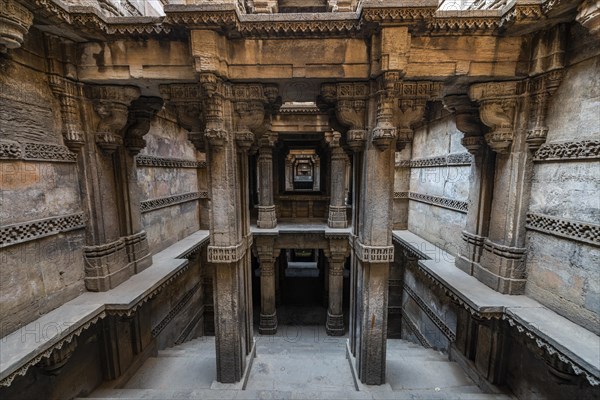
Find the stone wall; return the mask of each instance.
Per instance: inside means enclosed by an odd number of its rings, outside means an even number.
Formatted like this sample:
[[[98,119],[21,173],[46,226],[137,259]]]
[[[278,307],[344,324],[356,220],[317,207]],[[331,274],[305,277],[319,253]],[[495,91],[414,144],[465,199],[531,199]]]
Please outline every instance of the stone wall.
[[[199,169],[205,164],[197,159],[195,147],[187,140],[187,131],[179,127],[171,113],[164,109],[155,118],[145,139],[148,144],[137,157],[138,173],[138,182],[141,191],[140,198],[142,205],[142,224],[148,235],[149,245],[152,253],[157,253],[177,241],[199,229],[200,219],[199,199],[207,200],[206,185],[199,182]]]
[[[35,319],[76,296],[84,290],[82,249],[84,238],[85,219],[82,212],[77,159],[63,144],[60,129],[60,113],[53,112],[61,108],[48,85],[45,71],[44,40],[35,32],[31,32],[23,50],[0,57],[0,177],[0,221],[2,241],[0,249],[0,319],[2,323],[0,335],[4,335]]]
[[[459,142],[463,135],[456,127],[452,116],[442,109],[441,103],[435,103],[426,118],[429,122],[415,130],[411,153],[409,190],[408,229],[452,254],[457,254],[461,241],[461,233],[465,226],[470,172],[470,156]]]
[[[571,226],[585,229],[590,224],[598,226],[600,205],[598,190],[600,186],[600,163],[597,158],[600,132],[600,80],[597,73],[600,68],[600,56],[591,54],[588,49],[585,55],[578,51],[571,54],[572,64],[568,69],[561,85],[551,100],[547,119],[548,131],[547,144],[540,149],[534,159],[534,165],[528,223],[527,285],[526,294],[534,298],[560,314],[596,333],[600,333],[600,283],[598,279],[598,266],[600,262],[597,232],[594,245],[584,234],[579,237],[561,221],[571,221]],[[589,141],[594,141],[596,158],[590,160],[585,153],[593,146]],[[560,149],[567,146],[581,151],[560,152]]]

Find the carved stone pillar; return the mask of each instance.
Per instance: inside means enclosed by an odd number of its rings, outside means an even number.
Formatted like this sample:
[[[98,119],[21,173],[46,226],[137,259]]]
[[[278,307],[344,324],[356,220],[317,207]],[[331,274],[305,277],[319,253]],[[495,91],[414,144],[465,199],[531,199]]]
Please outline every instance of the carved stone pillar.
[[[24,38],[33,22],[33,14],[24,6],[15,0],[2,0],[0,3],[0,52],[5,53],[9,49],[19,48],[23,42]]]
[[[152,264],[152,258],[147,239],[146,232],[142,230],[140,200],[140,190],[137,179],[137,170],[135,156],[147,145],[143,137],[150,129],[151,121],[162,108],[163,100],[157,97],[141,97],[131,103],[128,118],[128,122],[125,132],[124,142],[126,150],[120,153],[120,163],[124,167],[120,169],[121,177],[121,187],[123,202],[123,217],[122,222],[125,245],[129,260],[135,267],[135,274],[140,272]]]
[[[529,79],[522,81],[515,81],[474,84],[469,91],[469,96],[480,104],[480,115],[482,122],[492,130],[485,134],[485,139],[492,150],[496,152],[494,186],[491,206],[488,238],[484,240],[480,263],[473,263],[473,275],[486,284],[501,293],[514,294],[522,294],[525,288],[526,280],[525,218],[529,203],[532,169],[532,155],[545,141],[547,131],[545,121],[548,98],[554,93],[562,78],[562,68],[564,61],[565,31],[563,26],[559,25],[547,31],[538,33],[533,39],[533,48]]]
[[[274,250],[274,241],[272,237],[266,237],[262,236],[256,239],[257,254],[260,264],[260,285],[261,305],[259,325],[259,333],[267,335],[274,335],[277,331],[277,320],[276,307],[275,288],[276,284],[275,279],[275,268],[277,257],[279,250]]]
[[[210,243],[208,247],[208,262],[214,264],[213,290],[215,321],[215,333],[217,368],[217,381],[224,383],[234,383],[241,379],[246,363],[247,334],[246,316],[246,290],[251,289],[244,284],[246,269],[250,268],[247,255],[248,238],[244,237],[242,209],[244,207],[239,180],[240,171],[236,143],[233,133],[231,106],[228,98],[231,88],[215,75],[206,73],[199,77],[205,97],[204,104],[206,126],[205,133],[207,141],[207,161],[211,212],[210,225]]]
[[[328,225],[331,228],[346,228],[348,225],[346,212],[345,197],[346,181],[345,183],[346,173],[346,169],[348,162],[348,157],[343,149],[340,145],[341,134],[337,132],[326,134],[326,139],[329,143],[331,150],[331,186],[329,212]]]
[[[377,125],[370,133],[363,155],[359,204],[355,205],[361,209],[358,222],[358,235],[353,241],[353,251],[357,261],[357,272],[355,300],[356,304],[356,359],[359,378],[364,384],[379,385],[385,383],[386,359],[388,281],[389,271],[389,263],[393,261],[393,248],[391,235],[392,221],[392,206],[393,190],[394,164],[396,130],[390,118],[381,118],[381,110],[385,107],[382,102],[389,100],[387,94],[381,92],[391,83],[383,78],[383,84],[370,103],[369,110],[377,110],[376,114],[371,111],[371,121],[377,116]]]
[[[345,332],[343,310],[343,276],[345,260],[348,255],[349,246],[347,238],[329,238],[329,248],[325,253],[329,262],[329,273],[328,308],[326,326],[327,334],[333,336],[342,336]]]
[[[480,262],[484,241],[488,234],[494,174],[494,154],[486,144],[483,135],[484,128],[479,118],[477,106],[471,102],[467,95],[453,95],[444,97],[445,107],[454,113],[456,127],[465,134],[461,142],[474,158],[471,166],[471,172],[469,192],[469,207],[467,215],[467,221],[462,236],[464,243],[456,260],[456,266],[469,274],[473,274],[473,265]]]
[[[259,146],[257,163],[258,169],[258,189],[259,199],[257,225],[260,228],[273,228],[277,226],[276,209],[274,203],[273,193],[274,189],[273,174],[273,166],[272,162],[273,154],[273,149],[278,135],[271,132],[266,132],[259,140]]]
[[[86,94],[92,101],[93,108],[98,118],[94,134],[96,144],[89,142],[90,149],[84,153],[84,167],[90,199],[89,216],[97,222],[91,226],[88,235],[88,245],[84,247],[85,271],[85,286],[91,291],[104,291],[114,288],[136,272],[136,261],[139,256],[140,269],[148,266],[151,261],[145,244],[145,232],[140,232],[139,214],[136,209],[136,216],[130,212],[133,205],[129,203],[128,176],[123,145],[123,133],[128,122],[128,107],[139,95],[139,88],[131,86],[86,86]]]

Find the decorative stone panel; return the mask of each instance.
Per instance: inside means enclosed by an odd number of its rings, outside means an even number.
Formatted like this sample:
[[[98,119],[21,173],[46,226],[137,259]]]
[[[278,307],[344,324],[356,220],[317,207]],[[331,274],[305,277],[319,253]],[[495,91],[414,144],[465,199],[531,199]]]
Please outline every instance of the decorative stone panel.
[[[549,234],[570,240],[582,242],[596,246],[600,246],[600,225],[565,219],[547,215],[532,213],[527,213],[526,227],[527,229]]]
[[[174,205],[197,200],[201,198],[206,198],[206,196],[202,197],[200,192],[190,192],[188,193],[180,194],[159,198],[142,201],[140,204],[141,212],[144,213],[156,210],[161,208],[168,207]],[[205,192],[201,193],[204,195]]]
[[[363,244],[357,239],[354,247],[356,256],[363,262],[372,263],[379,263],[394,262],[394,246],[368,246]]]
[[[600,159],[600,140],[582,140],[584,141],[579,141],[555,143],[547,143],[541,146],[536,152],[534,156],[533,161],[537,162],[550,161],[586,160],[596,159]]]
[[[29,222],[13,224],[0,227],[0,248],[53,235],[77,229],[81,229],[85,227],[85,220],[83,212],[74,214],[47,218]]]
[[[32,161],[61,162],[77,162],[77,155],[73,153],[66,147],[61,145],[34,143],[28,142],[24,143],[20,143],[12,141],[0,141],[0,159],[8,159]]]
[[[137,155],[136,158],[136,165],[139,167],[152,167],[175,168],[206,168],[206,162],[204,161],[187,160],[183,159],[171,158],[160,157],[145,155]]]

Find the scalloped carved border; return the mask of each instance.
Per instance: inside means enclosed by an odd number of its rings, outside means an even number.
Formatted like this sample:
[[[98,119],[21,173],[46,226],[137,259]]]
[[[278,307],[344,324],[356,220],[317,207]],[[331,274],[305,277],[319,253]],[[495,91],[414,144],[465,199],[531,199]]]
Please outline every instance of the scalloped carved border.
[[[74,214],[45,218],[27,222],[8,225],[0,227],[0,248],[38,239],[49,236],[78,229],[85,228],[85,221],[84,212]]]
[[[466,151],[465,153],[447,154],[449,155],[417,159],[399,161],[394,165],[398,168],[418,168],[437,167],[460,166],[470,166],[472,163],[472,155]]]
[[[66,146],[44,143],[34,143],[28,142],[24,143],[20,143],[12,141],[0,141],[0,159],[5,160],[45,161],[46,162],[64,162],[73,163],[77,161],[77,154],[70,151]]]
[[[464,213],[468,213],[468,202],[459,200],[452,199],[444,197],[430,195],[412,192],[408,192],[408,196],[409,200],[413,200],[427,204],[444,208]]]
[[[571,220],[542,214],[532,213],[528,213],[526,221],[526,229],[553,235],[558,237],[585,243],[598,247],[600,247],[600,225]]]
[[[177,303],[167,314],[151,331],[151,335],[154,337],[158,336],[170,322],[174,319],[176,315],[180,313],[185,306],[191,299],[196,292],[200,289],[202,282],[199,282],[190,289],[184,295]]]
[[[206,162],[204,161],[187,160],[183,159],[171,158],[143,155],[138,155],[136,158],[136,165],[139,167],[153,167],[176,168],[206,168]]]
[[[202,196],[207,192],[191,192],[187,193],[181,194],[159,198],[142,201],[140,204],[140,208],[142,213],[146,213],[152,211],[162,208],[188,202],[195,201],[201,198],[206,198]]]
[[[438,315],[407,285],[404,283],[403,288],[406,292],[425,313],[429,318],[438,328],[450,342],[456,341],[456,335],[444,321],[440,319]]]

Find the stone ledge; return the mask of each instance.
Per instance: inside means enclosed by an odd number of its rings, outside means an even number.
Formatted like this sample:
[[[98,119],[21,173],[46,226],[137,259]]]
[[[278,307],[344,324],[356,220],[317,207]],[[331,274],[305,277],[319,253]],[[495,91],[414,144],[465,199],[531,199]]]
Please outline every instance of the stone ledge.
[[[0,386],[9,386],[17,375],[25,375],[29,367],[50,356],[55,349],[60,349],[64,344],[69,343],[86,329],[108,314],[131,315],[143,304],[161,291],[169,283],[186,270],[189,263],[184,257],[208,242],[209,231],[197,231],[152,257],[154,262],[152,266],[133,276],[115,288],[105,292],[86,292],[16,331],[0,339]]]
[[[509,324],[535,341],[538,346],[551,354],[557,354],[561,361],[568,363],[578,375],[585,375],[590,385],[600,385],[600,337],[554,312],[533,299],[523,295],[505,295],[497,292],[454,266],[454,257],[442,249],[409,231],[393,231],[393,239],[410,253],[417,256],[419,269],[462,306],[480,318],[494,318],[507,320]]]
[[[352,227],[342,228],[329,228],[326,222],[318,223],[290,223],[280,222],[275,228],[259,228],[255,225],[251,225],[251,234],[258,236],[277,236],[281,234],[306,234],[308,233],[323,234],[327,237],[332,237],[343,236],[347,237],[351,236],[352,231]]]

